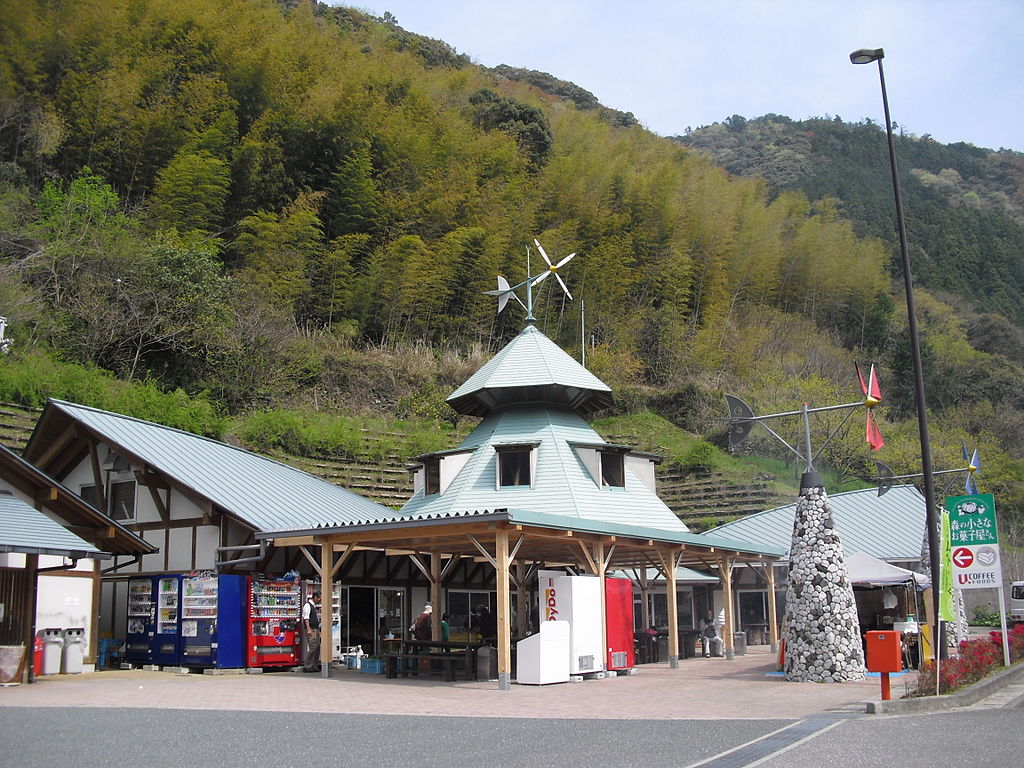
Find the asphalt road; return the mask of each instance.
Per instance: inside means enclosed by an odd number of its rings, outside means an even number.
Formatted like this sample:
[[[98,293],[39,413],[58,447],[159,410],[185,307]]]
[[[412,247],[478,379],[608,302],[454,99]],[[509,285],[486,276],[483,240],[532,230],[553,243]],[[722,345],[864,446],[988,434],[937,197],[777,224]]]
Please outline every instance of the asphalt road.
[[[162,768],[317,766],[425,768],[463,766],[604,766],[738,768],[755,764],[764,768],[819,768],[823,765],[888,768],[901,764],[951,765],[961,761],[989,766],[1018,764],[1023,737],[1024,709],[972,710],[903,717],[830,714],[797,720],[615,720],[466,718],[147,709],[47,708],[0,707],[0,766],[27,768],[88,768],[111,765]]]

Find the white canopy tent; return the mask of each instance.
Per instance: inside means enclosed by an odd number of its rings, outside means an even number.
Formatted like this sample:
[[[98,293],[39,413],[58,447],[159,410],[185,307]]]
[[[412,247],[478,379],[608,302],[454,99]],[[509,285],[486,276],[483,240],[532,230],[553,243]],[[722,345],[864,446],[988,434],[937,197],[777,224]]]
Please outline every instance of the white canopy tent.
[[[904,584],[913,581],[918,589],[926,589],[930,584],[930,579],[924,574],[914,572],[891,564],[873,557],[863,552],[858,552],[846,557],[845,561],[851,583],[858,585],[887,585]]]

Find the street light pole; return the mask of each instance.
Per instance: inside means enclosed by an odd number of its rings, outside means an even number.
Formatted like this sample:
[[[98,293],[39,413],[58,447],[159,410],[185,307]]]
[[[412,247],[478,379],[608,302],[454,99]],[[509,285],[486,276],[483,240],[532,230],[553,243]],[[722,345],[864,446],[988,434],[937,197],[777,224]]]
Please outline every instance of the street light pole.
[[[946,656],[939,616],[940,593],[939,578],[941,564],[937,514],[935,506],[935,487],[932,467],[922,362],[910,263],[892,127],[886,91],[883,66],[884,50],[880,49],[860,49],[850,54],[852,64],[867,64],[877,60],[879,74],[895,202],[900,248],[901,267],[903,272],[914,377],[915,397],[919,430],[930,566],[932,581],[932,617],[935,625],[934,648],[937,659]]]

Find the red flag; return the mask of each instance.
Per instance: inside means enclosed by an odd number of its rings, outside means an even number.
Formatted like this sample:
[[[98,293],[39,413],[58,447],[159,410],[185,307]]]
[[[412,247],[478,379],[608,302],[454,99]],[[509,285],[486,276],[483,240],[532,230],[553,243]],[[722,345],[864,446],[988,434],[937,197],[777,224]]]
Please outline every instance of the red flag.
[[[870,446],[872,450],[877,451],[884,447],[885,443],[879,428],[877,424],[873,418],[870,410],[868,410],[866,420],[866,441]]]

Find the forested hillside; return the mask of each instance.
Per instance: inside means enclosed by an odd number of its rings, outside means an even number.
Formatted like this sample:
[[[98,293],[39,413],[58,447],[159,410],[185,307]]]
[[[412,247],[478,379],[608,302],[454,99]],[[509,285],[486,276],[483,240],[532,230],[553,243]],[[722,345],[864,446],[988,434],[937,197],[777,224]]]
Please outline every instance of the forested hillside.
[[[567,302],[553,279],[534,297],[540,328],[574,355],[586,344],[588,366],[617,390],[625,412],[655,411],[701,438],[702,451],[722,442],[722,390],[743,396],[762,412],[859,398],[852,361],[878,360],[887,401],[885,460],[901,472],[914,471],[916,443],[905,356],[905,315],[892,285],[892,249],[883,231],[857,230],[834,199],[727,172],[702,153],[646,132],[630,115],[603,108],[585,91],[541,72],[479,68],[444,44],[351,9],[261,0],[0,0],[0,305],[15,346],[0,364],[0,395],[31,404],[59,390],[30,377],[69,363],[198,403],[216,434],[226,421],[271,411],[455,420],[443,397],[522,326],[521,313],[494,314],[493,298],[481,295],[501,272],[515,284],[526,274],[526,248],[536,236],[551,255],[579,254],[563,274],[576,300]],[[961,440],[982,448],[987,483],[1011,517],[1024,509],[1021,474],[1024,373],[1007,345],[984,345],[968,335],[960,306],[923,293],[938,466],[958,465]],[[823,456],[840,478],[868,480],[872,473],[858,415]],[[971,310],[1012,317],[1021,298],[1009,272],[998,304]],[[299,453],[312,448],[294,419],[289,446]],[[753,450],[779,456],[782,449],[765,438]],[[72,376],[75,398],[89,400],[89,389]],[[1011,336],[1013,328],[993,314],[989,322]]]

